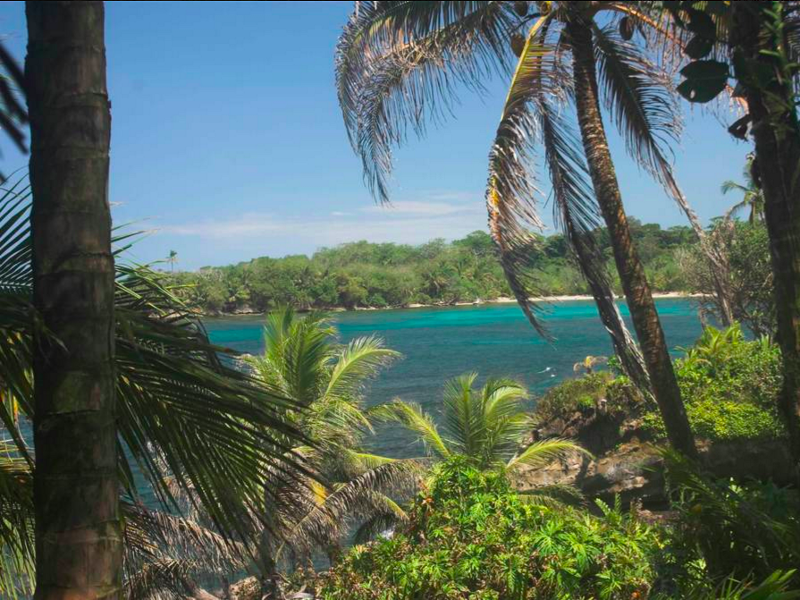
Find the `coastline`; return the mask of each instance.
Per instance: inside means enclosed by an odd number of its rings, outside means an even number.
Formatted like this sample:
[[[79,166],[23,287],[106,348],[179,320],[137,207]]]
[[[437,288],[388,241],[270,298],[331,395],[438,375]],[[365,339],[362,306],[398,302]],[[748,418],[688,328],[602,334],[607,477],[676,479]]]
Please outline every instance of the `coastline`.
[[[333,313],[402,310],[411,310],[429,308],[442,308],[499,305],[516,304],[518,300],[508,297],[501,297],[490,300],[479,300],[472,302],[458,302],[450,304],[421,304],[413,303],[405,306],[385,307],[360,307],[350,310],[340,307],[328,309],[319,309]],[[537,303],[554,304],[567,302],[592,301],[593,297],[589,295],[559,295],[555,296],[547,296],[535,299]],[[264,316],[267,312],[249,311],[245,309],[236,312],[211,314],[198,311],[194,314],[200,317],[209,318],[227,318]],[[704,297],[704,295],[684,292],[653,293],[654,300],[679,299],[695,299]],[[617,300],[624,300],[624,296],[617,295]]]

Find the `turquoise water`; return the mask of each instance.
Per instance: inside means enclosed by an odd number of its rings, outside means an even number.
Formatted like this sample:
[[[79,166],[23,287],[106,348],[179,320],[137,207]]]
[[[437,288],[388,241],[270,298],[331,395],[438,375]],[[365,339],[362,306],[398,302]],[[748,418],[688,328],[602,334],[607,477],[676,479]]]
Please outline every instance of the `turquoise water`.
[[[525,382],[534,397],[573,374],[573,365],[588,355],[608,355],[612,352],[609,337],[600,323],[594,303],[580,301],[560,303],[551,307],[545,321],[556,341],[549,343],[535,334],[517,305],[499,305],[345,313],[336,314],[335,319],[343,340],[374,334],[385,339],[387,346],[402,353],[404,358],[390,367],[370,386],[368,398],[372,405],[397,397],[416,402],[435,415],[444,382],[448,379],[469,372],[477,372],[482,376],[507,376]],[[680,355],[678,348],[691,345],[700,335],[701,327],[694,304],[691,300],[672,299],[658,301],[658,308],[669,345]],[[263,317],[238,317],[226,319],[210,319],[205,322],[215,343],[253,354],[263,351],[262,333]],[[398,428],[383,428],[374,439],[374,448],[388,456],[403,457],[418,454],[418,449],[406,433]],[[620,308],[627,319],[627,309],[623,304]]]

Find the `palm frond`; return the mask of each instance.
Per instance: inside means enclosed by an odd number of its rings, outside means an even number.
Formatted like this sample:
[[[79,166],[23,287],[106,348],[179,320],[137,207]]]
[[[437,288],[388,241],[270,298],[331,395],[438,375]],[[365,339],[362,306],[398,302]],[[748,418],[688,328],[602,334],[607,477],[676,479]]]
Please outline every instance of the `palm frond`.
[[[593,22],[596,54],[605,102],[625,140],[628,153],[652,176],[660,183],[686,216],[707,257],[712,262],[717,293],[725,306],[729,307],[731,295],[727,279],[729,271],[727,258],[708,242],[702,223],[678,185],[671,163],[669,145],[680,138],[682,124],[677,97],[668,74],[657,67],[637,45],[623,40],[612,26],[602,27]],[[730,308],[727,308],[727,320],[731,320]]]
[[[508,470],[512,470],[522,465],[526,465],[532,467],[540,467],[562,458],[571,453],[579,453],[591,458],[590,453],[576,444],[567,440],[554,438],[533,443],[509,461],[506,466]]]
[[[452,453],[473,456],[482,448],[487,433],[484,406],[485,397],[481,394],[475,392],[472,387],[477,377],[477,373],[470,373],[447,381],[444,388],[442,418],[444,425],[446,443]]]
[[[185,566],[194,565],[193,571],[198,575],[215,572],[224,573],[231,573],[243,570],[249,565],[252,553],[251,549],[227,539],[194,521],[159,511],[150,510],[139,504],[124,503],[122,508],[126,520],[124,566],[126,581],[136,580],[136,575],[158,556],[181,561]],[[183,572],[183,577],[189,576],[189,572]]]
[[[120,442],[127,450],[120,453],[120,473],[130,495],[136,496],[132,466],[137,464],[164,503],[170,505],[170,494],[163,481],[174,475],[182,486],[191,487],[225,534],[237,533],[251,505],[263,501],[263,472],[276,464],[301,468],[287,451],[305,437],[286,420],[286,413],[296,410],[297,404],[282,398],[248,375],[234,368],[235,352],[212,345],[202,325],[163,284],[163,277],[142,265],[117,265],[116,314],[117,321],[116,362]],[[28,193],[26,185],[8,186],[0,198],[0,367],[3,373],[3,400],[0,404],[0,418],[16,444],[17,452],[24,458],[28,453],[15,422],[14,405],[30,420],[33,416],[31,372],[31,346],[34,328],[39,322],[31,306],[30,232],[27,219]],[[162,457],[168,471],[158,467]]]
[[[26,142],[26,126],[29,121],[27,111],[23,105],[24,101],[25,81],[24,73],[18,63],[6,49],[4,45],[0,42],[0,67],[4,72],[0,77],[0,127],[16,147],[23,154],[27,154],[28,150]],[[0,172],[0,182],[4,182],[7,178]]]
[[[680,107],[670,74],[653,63],[644,50],[635,44],[622,39],[616,29],[611,26],[602,27],[593,22],[596,54],[603,94],[606,106],[623,138],[629,155],[663,186],[665,190],[686,215],[699,238],[703,239],[703,229],[699,219],[677,184],[672,166],[670,145],[680,140],[683,126]]]
[[[370,416],[377,421],[398,423],[418,435],[426,446],[442,458],[449,457],[451,453],[431,417],[426,414],[418,404],[396,399],[390,403],[379,406],[370,411]]]
[[[395,511],[378,513],[367,520],[357,529],[353,537],[353,544],[360,545],[366,544],[389,532],[393,531],[397,526],[405,523],[408,519],[398,519],[397,513]]]
[[[414,461],[394,461],[371,469],[337,486],[324,497],[298,502],[303,507],[297,512],[298,519],[288,519],[287,530],[283,535],[284,541],[276,553],[277,558],[289,547],[300,553],[307,552],[315,541],[341,539],[348,523],[372,519],[377,514],[386,515],[390,507],[399,519],[405,513],[389,498],[393,494],[402,494],[416,490],[420,479],[421,471],[420,465]]]
[[[501,263],[512,291],[529,321],[540,334],[546,336],[546,332],[536,315],[538,308],[531,300],[531,296],[540,295],[530,267],[539,243],[532,231],[543,231],[544,225],[538,213],[536,201],[538,194],[535,181],[535,148],[537,129],[534,100],[539,93],[565,99],[571,83],[563,70],[559,53],[547,43],[550,17],[541,17],[531,28],[514,74],[501,119],[490,154],[488,186],[486,197],[490,232],[498,249]]]
[[[382,203],[389,200],[388,179],[392,170],[392,147],[404,143],[409,123],[419,137],[425,133],[427,119],[439,120],[451,111],[459,86],[481,91],[483,79],[494,71],[506,67],[508,54],[509,13],[502,2],[377,2],[356,11],[342,34],[337,50],[336,68],[339,99],[348,133],[355,150],[361,156],[367,186]]]
[[[579,506],[585,503],[585,498],[579,489],[573,486],[561,484],[554,484],[534,488],[530,490],[518,491],[520,498],[527,503],[543,506],[550,508],[559,509],[565,506]]]
[[[189,596],[192,592],[189,583],[198,566],[194,561],[187,559],[177,559],[166,557],[153,557],[126,578],[123,587],[125,597],[130,600],[177,600]]]
[[[32,597],[35,577],[34,518],[33,485],[31,471],[28,461],[19,457],[15,444],[0,439],[0,596],[13,600]]]
[[[521,403],[528,398],[528,392],[522,384],[513,380],[501,378],[490,378],[483,387],[482,392],[484,399],[484,412],[486,421],[490,423],[502,419],[510,417],[519,412],[521,407]]]
[[[614,349],[626,374],[643,390],[650,389],[650,384],[641,352],[626,326],[617,306],[605,259],[596,238],[596,234],[601,222],[599,211],[589,179],[588,167],[575,135],[563,117],[544,96],[540,94],[538,112],[541,123],[541,135],[553,190],[556,206],[555,220],[567,237],[579,268],[592,293],[602,322],[611,338]]]
[[[358,393],[366,382],[376,376],[380,370],[402,355],[398,352],[384,347],[384,341],[374,335],[354,340],[337,352],[327,387],[323,395],[324,397],[351,398]]]

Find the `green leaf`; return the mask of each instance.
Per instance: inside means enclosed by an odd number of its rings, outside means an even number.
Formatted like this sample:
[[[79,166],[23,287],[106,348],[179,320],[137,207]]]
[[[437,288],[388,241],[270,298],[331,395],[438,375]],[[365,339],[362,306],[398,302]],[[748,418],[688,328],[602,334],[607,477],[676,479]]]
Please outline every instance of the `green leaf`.
[[[730,74],[728,64],[713,60],[706,60],[692,62],[680,72],[687,79],[678,88],[678,92],[689,101],[699,103],[706,103],[712,100],[724,90]]]
[[[685,47],[684,51],[687,56],[695,60],[703,58],[709,55],[713,49],[714,43],[712,39],[697,34]]]
[[[689,12],[690,21],[687,27],[689,31],[709,40],[713,40],[716,36],[716,26],[711,16],[705,12],[694,9]]]

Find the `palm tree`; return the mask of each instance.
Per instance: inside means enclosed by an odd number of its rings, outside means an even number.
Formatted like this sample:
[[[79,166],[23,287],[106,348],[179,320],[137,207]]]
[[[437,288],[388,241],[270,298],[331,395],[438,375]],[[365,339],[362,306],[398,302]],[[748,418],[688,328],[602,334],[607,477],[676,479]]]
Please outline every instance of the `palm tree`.
[[[729,180],[724,182],[721,187],[722,194],[727,194],[733,192],[738,192],[742,194],[742,199],[729,209],[727,216],[733,216],[743,210],[749,210],[749,215],[748,220],[750,224],[763,220],[764,216],[764,199],[763,190],[756,183],[752,175],[754,163],[754,157],[749,157],[743,173],[744,184]]]
[[[175,265],[178,261],[178,255],[177,251],[173,250],[170,250],[167,261],[170,265],[171,272],[174,272],[174,267]]]
[[[253,530],[271,492],[265,474],[280,469],[302,486],[303,462],[290,451],[306,439],[286,417],[299,409],[295,403],[266,388],[262,382],[232,366],[237,353],[211,344],[201,324],[164,284],[163,276],[146,267],[116,262],[114,384],[117,396],[115,444],[128,450],[117,454],[118,494],[128,499],[121,507],[125,522],[125,585],[142,589],[142,585],[182,586],[188,573],[199,570],[201,550],[177,552],[176,533],[195,534],[195,525],[167,515],[182,513],[176,499],[181,491],[192,497],[193,506],[209,517],[214,535],[200,537],[205,554],[231,557],[231,550]],[[22,181],[0,191],[0,347],[0,523],[0,597],[30,597],[34,567],[33,511],[34,507],[33,481],[34,457],[28,444],[28,424],[36,418],[33,373],[34,334],[48,335],[32,305],[31,234],[28,220],[30,193]],[[141,511],[142,475],[165,514]],[[118,235],[117,257],[129,247],[130,234]],[[159,531],[157,525],[171,525],[171,530]],[[208,540],[219,540],[224,548]]]
[[[783,388],[778,407],[786,423],[797,474],[800,481],[800,332],[800,211],[795,209],[798,188],[797,167],[800,162],[800,120],[797,109],[796,94],[800,81],[796,67],[800,46],[797,33],[800,27],[800,4],[795,1],[725,3],[716,5],[653,4],[653,8],[670,15],[675,26],[667,35],[689,40],[686,49],[691,62],[681,72],[687,78],[678,89],[689,101],[702,103],[709,102],[721,94],[732,77],[736,80],[735,95],[747,113],[728,129],[731,134],[742,140],[753,139],[755,162],[752,173],[755,184],[764,190],[764,218],[769,236],[778,331],[777,336],[783,359]]]
[[[336,330],[324,313],[312,313],[300,319],[290,307],[269,314],[265,328],[265,349],[263,355],[245,359],[261,381],[306,410],[290,419],[297,429],[303,431],[314,446],[297,446],[293,451],[304,457],[308,476],[306,487],[290,480],[283,482],[276,471],[272,488],[277,490],[276,500],[264,516],[266,525],[262,531],[259,558],[262,574],[268,582],[276,580],[278,563],[289,554],[307,558],[315,547],[327,552],[332,561],[336,558],[342,541],[352,525],[359,525],[358,539],[406,517],[391,495],[416,488],[418,468],[413,462],[388,459],[363,451],[363,439],[372,429],[364,407],[365,384],[400,355],[384,346],[383,341],[375,337],[358,338],[346,344],[338,343]]]
[[[99,2],[63,2],[48,4],[29,2],[26,8],[29,42],[26,63],[28,104],[31,117],[31,145],[30,176],[33,195],[33,303],[43,322],[34,341],[35,414],[34,431],[37,460],[34,476],[34,502],[36,513],[36,600],[68,597],[101,598],[115,596],[121,591],[122,524],[120,511],[114,373],[114,261],[111,249],[111,221],[108,196],[110,111],[106,88],[103,3]]]
[[[483,470],[500,468],[512,473],[521,466],[540,467],[571,452],[589,453],[573,443],[559,438],[530,443],[524,442],[532,429],[531,415],[524,410],[523,403],[528,393],[521,384],[508,379],[489,379],[479,391],[473,388],[478,375],[474,373],[455,378],[446,383],[443,396],[441,419],[443,429],[441,433],[433,418],[425,413],[418,404],[396,400],[375,409],[375,417],[381,420],[398,423],[417,435],[435,459],[444,460],[456,455],[467,457],[478,468]]]
[[[648,23],[624,2],[537,2],[533,14],[527,2],[362,2],[346,27],[337,50],[337,80],[340,101],[350,139],[363,161],[367,182],[380,201],[388,200],[387,177],[391,171],[391,146],[405,141],[408,122],[418,134],[424,132],[426,116],[440,117],[450,107],[456,92],[463,86],[481,89],[482,80],[496,70],[506,71],[511,64],[510,47],[519,54],[491,157],[487,198],[490,227],[511,287],[530,321],[541,331],[530,296],[536,287],[534,275],[536,242],[529,230],[543,228],[535,205],[536,187],[532,172],[535,144],[541,141],[553,188],[557,219],[568,237],[624,368],[636,382],[646,381],[639,356],[617,310],[594,234],[601,214],[611,236],[615,260],[644,356],[644,364],[673,446],[691,457],[697,452],[651,291],[630,233],[602,121],[600,102],[604,100],[634,159],[654,176],[692,219],[697,221],[676,183],[668,159],[666,143],[678,134],[676,103],[667,79],[641,48],[628,39],[633,28]],[[564,105],[575,104],[582,148],[565,117]],[[614,19],[623,14],[626,24],[620,34],[614,27]]]

